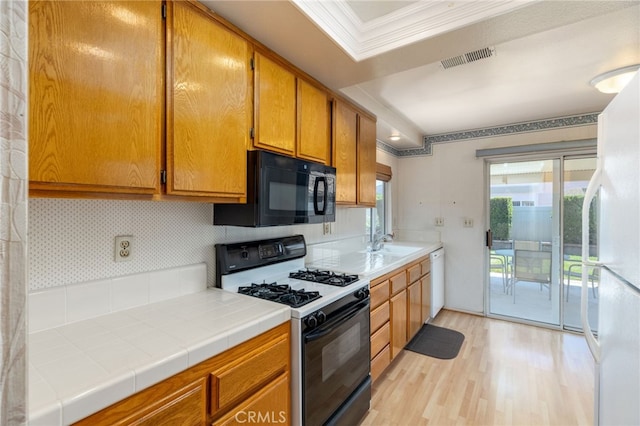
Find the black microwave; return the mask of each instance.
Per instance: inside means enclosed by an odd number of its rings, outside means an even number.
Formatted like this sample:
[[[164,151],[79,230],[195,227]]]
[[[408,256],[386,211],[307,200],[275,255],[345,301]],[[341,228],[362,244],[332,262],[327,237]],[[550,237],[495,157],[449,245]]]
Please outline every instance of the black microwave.
[[[226,225],[256,227],[310,223],[335,222],[336,169],[323,164],[284,156],[265,151],[256,150],[247,152],[247,204],[214,204],[214,225]]]

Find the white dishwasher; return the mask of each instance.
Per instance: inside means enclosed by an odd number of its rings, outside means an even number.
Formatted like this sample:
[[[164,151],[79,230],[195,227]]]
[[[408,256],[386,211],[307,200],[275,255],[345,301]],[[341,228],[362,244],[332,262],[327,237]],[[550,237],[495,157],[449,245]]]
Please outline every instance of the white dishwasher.
[[[435,319],[435,317],[444,305],[444,253],[444,247],[435,251],[430,254],[431,268],[431,302],[430,317]]]

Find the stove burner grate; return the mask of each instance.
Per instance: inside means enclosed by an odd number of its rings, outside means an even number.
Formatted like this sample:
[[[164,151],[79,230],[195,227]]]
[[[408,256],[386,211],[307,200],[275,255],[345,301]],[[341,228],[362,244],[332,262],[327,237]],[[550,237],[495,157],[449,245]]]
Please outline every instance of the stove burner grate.
[[[239,287],[238,293],[247,295],[288,305],[295,308],[305,305],[321,297],[318,291],[293,290],[289,285],[273,283],[264,283],[262,284],[253,284],[246,286]]]
[[[346,286],[358,280],[359,279],[358,275],[332,272],[330,271],[305,269],[307,270],[300,270],[296,272],[292,272],[288,275],[291,278],[309,281],[336,286]]]

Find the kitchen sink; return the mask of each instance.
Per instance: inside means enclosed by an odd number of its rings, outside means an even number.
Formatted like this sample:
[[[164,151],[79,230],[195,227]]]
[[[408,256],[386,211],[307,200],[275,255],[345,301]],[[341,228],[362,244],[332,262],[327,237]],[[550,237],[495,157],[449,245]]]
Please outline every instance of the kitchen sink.
[[[420,250],[420,247],[405,246],[401,245],[389,244],[385,244],[383,247],[375,251],[370,248],[366,250],[361,251],[361,253],[368,253],[381,254],[389,256],[398,257],[403,257],[411,254],[415,252]]]

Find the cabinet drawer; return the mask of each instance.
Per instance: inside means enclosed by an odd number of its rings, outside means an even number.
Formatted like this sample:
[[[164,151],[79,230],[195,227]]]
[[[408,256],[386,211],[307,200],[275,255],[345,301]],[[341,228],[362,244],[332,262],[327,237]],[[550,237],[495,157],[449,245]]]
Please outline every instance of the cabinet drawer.
[[[419,279],[421,275],[421,264],[417,264],[407,269],[407,273],[408,283],[413,283]]]
[[[288,375],[283,375],[266,386],[251,398],[230,412],[222,418],[211,424],[214,426],[222,426],[246,424],[252,423],[251,419],[255,419],[254,414],[259,413],[262,417],[263,422],[271,424],[288,424],[290,400],[289,395],[289,384]]]
[[[406,288],[407,282],[407,275],[405,271],[403,271],[398,274],[390,278],[391,286],[391,295],[394,295],[402,290]]]
[[[371,312],[370,323],[370,328],[371,332],[375,332],[384,324],[389,321],[389,302],[387,301]]]
[[[262,387],[279,374],[286,372],[288,364],[289,350],[288,340],[284,339],[252,353],[247,357],[234,365],[230,368],[224,367],[217,371],[211,373],[211,413],[213,414],[231,405],[242,397],[247,395]]]
[[[391,359],[390,354],[390,347],[388,344],[380,353],[371,360],[371,375],[372,381],[376,381],[377,379],[387,367],[390,363]]]
[[[386,280],[380,284],[375,286],[370,289],[370,304],[372,310],[376,308],[389,299],[389,287],[390,285],[389,280]]]
[[[389,345],[390,341],[390,327],[389,323],[387,323],[371,336],[371,358],[375,357],[385,346]]]
[[[424,275],[430,272],[430,258],[428,258],[420,262],[421,271],[421,275]]]

